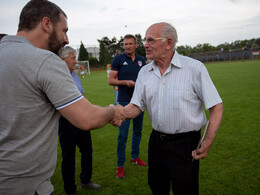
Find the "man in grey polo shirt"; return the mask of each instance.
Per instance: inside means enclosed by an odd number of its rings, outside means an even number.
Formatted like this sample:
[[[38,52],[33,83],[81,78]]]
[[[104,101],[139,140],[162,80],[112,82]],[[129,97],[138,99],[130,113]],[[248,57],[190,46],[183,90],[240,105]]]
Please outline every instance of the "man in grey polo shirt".
[[[211,147],[222,120],[223,108],[222,101],[204,65],[200,62],[191,58],[179,55],[175,48],[177,40],[177,33],[174,27],[167,23],[157,23],[150,26],[147,30],[145,36],[145,41],[146,57],[153,60],[152,62],[141,69],[137,79],[133,96],[130,103],[123,109],[127,118],[134,118],[143,111],[146,106],[153,128],[149,141],[148,156],[148,182],[153,194],[169,194],[172,181],[172,190],[175,195],[190,194],[195,195],[199,193],[198,175],[199,171],[199,159],[206,157],[208,152]],[[195,150],[200,138],[200,129],[205,125],[207,121],[204,110],[204,104],[206,109],[209,109],[209,125],[207,135],[200,148],[195,152]]]
[[[60,114],[70,121],[74,125],[84,130],[96,129],[119,119],[118,125],[120,125],[123,119],[119,108],[112,106],[104,108],[90,104],[81,94],[74,83],[66,64],[56,54],[64,45],[68,44],[67,30],[68,30],[66,14],[56,5],[46,0],[30,0],[21,11],[17,36],[5,36],[2,40],[0,46],[0,146],[0,194],[19,194],[23,195],[44,194],[52,194],[54,189],[50,182],[50,178],[54,172],[56,164],[58,131],[58,122]]]

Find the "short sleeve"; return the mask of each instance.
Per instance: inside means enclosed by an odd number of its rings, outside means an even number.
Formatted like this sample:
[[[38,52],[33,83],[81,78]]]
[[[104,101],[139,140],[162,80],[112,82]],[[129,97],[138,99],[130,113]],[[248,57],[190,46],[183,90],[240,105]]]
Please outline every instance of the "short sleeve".
[[[222,100],[214,84],[211,79],[209,74],[206,68],[202,63],[201,65],[196,73],[195,80],[196,92],[198,95],[203,101],[206,109],[208,109],[222,102]]]
[[[120,65],[118,56],[115,56],[112,62],[111,66],[111,70],[118,71],[120,70]]]
[[[37,75],[39,88],[44,92],[50,101],[55,107],[57,110],[65,107],[77,101],[83,97],[82,95],[75,84],[69,71],[66,64],[57,56],[53,54],[48,57],[42,64],[39,70]]]

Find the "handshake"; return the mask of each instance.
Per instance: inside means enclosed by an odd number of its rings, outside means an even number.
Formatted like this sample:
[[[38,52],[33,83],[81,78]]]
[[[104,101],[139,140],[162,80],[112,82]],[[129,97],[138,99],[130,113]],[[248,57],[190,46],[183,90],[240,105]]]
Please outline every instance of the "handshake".
[[[109,123],[110,123],[114,126],[117,127],[121,126],[121,125],[124,121],[126,119],[126,115],[124,111],[124,107],[119,104],[116,106],[115,106],[111,104],[112,105],[108,105],[112,107],[113,107],[115,111],[114,114],[113,118],[112,119]]]

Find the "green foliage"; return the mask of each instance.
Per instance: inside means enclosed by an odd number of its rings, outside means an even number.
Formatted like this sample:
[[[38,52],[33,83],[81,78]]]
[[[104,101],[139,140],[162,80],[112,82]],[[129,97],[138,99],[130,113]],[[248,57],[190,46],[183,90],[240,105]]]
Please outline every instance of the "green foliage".
[[[89,56],[87,51],[83,43],[81,42],[79,51],[78,60],[79,61],[84,61],[88,60]]]
[[[121,36],[120,40],[118,40],[114,37],[110,40],[112,41],[108,40],[106,47],[107,45],[108,50],[112,57],[113,57],[122,52],[123,50],[121,46],[123,42],[123,38]]]
[[[184,46],[178,46],[178,48],[177,49],[180,54],[187,56],[189,56],[191,51],[192,51],[192,48],[190,46],[186,45]]]
[[[135,34],[136,40],[137,38],[138,47],[136,48],[136,52],[137,54],[142,56],[145,57],[146,57],[146,54],[143,42],[142,36],[139,34]]]
[[[99,44],[100,49],[99,56],[99,64],[104,67],[107,65],[105,64],[110,64],[112,60],[112,57],[108,50],[108,48],[106,46],[104,41],[100,40],[98,40],[100,45]]]
[[[114,37],[110,40],[108,37],[104,37],[100,40],[98,40],[100,48],[99,58],[99,62],[101,66],[107,66],[105,65],[111,63],[114,56],[123,52],[124,51],[123,46],[123,37],[119,37],[121,38],[118,40]],[[141,35],[139,34],[137,34],[135,35],[137,39],[138,47],[136,50],[136,53],[144,57],[145,57],[145,49],[143,44]]]
[[[243,194],[252,195],[260,194],[260,166],[259,162],[260,154],[259,150],[260,146],[260,106],[259,102],[260,92],[260,61],[237,61],[233,62],[210,63],[206,65],[210,75],[220,94],[224,103],[224,113],[222,123],[213,145],[206,159],[200,160],[200,195],[210,195],[214,194],[219,195]],[[93,172],[92,181],[102,185],[101,190],[86,190],[79,187],[80,161],[80,154],[78,149],[76,153],[76,173],[75,179],[80,194],[103,195],[115,195],[119,194],[130,195],[137,194],[148,195],[152,194],[149,188],[147,178],[148,167],[139,167],[130,163],[132,125],[130,126],[128,140],[126,148],[126,157],[125,168],[126,178],[122,180],[116,179],[116,147],[117,143],[118,129],[109,124],[98,130],[91,131],[93,148]],[[82,80],[83,87],[86,93],[86,97],[91,103],[102,106],[108,105],[114,102],[114,95],[113,88],[107,84],[106,70],[103,71],[93,72]],[[140,146],[140,157],[147,162],[148,152],[148,141],[152,129],[147,112],[145,112],[141,143]],[[63,184],[61,173],[61,149],[58,145],[58,158],[56,170],[51,180],[54,185],[55,191],[55,195],[64,195]]]
[[[89,57],[88,59],[90,67],[93,68],[98,68],[99,67],[99,63],[97,59],[98,58],[93,57]]]
[[[99,59],[100,65],[105,66],[107,65],[105,64],[111,64],[113,57],[122,52],[123,50],[123,48],[121,46],[123,42],[123,38],[121,36],[120,40],[117,40],[114,36],[111,40],[107,37],[104,37],[100,40],[98,40],[100,48]]]
[[[218,51],[221,51],[223,48],[223,51],[229,51],[230,49],[234,50],[235,49],[243,49],[247,48],[248,49],[255,48],[259,49],[260,45],[260,38],[256,38],[258,39],[242,40],[237,40],[231,43],[228,43],[226,42],[217,46],[213,46],[208,43],[204,43],[202,44],[200,43],[193,47],[185,45],[186,46],[177,46],[176,48],[179,53],[184,55],[189,56],[191,52],[192,53],[201,52]]]

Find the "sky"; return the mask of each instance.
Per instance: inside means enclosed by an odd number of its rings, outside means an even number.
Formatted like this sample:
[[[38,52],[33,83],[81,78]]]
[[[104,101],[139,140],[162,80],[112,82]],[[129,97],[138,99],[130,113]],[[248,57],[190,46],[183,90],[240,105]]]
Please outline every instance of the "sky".
[[[199,44],[208,43],[214,46],[227,42],[230,43],[237,40],[242,40],[256,38],[260,38],[260,0],[170,0],[130,0],[51,0],[65,11],[68,17],[68,23],[69,29],[68,34],[70,45],[74,47],[79,47],[81,40],[85,46],[99,46],[97,39],[101,39],[106,36],[110,39],[114,37],[118,39],[126,34],[141,34],[144,38],[146,29],[153,23],[162,22],[167,22],[171,24],[176,28],[179,39],[177,46],[184,45],[188,45],[193,47]],[[22,9],[29,0],[1,0],[0,9],[0,33],[12,34],[16,34],[19,20],[19,16]]]

